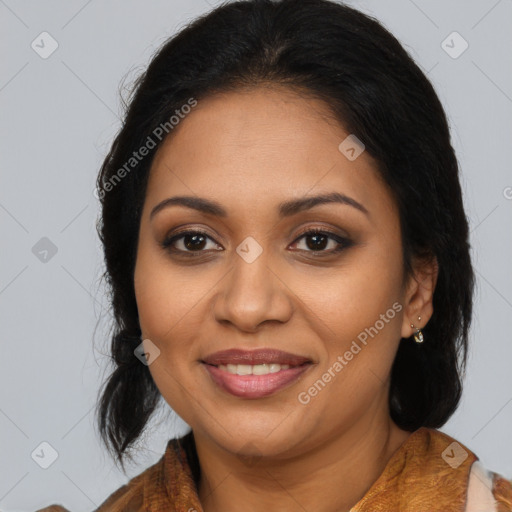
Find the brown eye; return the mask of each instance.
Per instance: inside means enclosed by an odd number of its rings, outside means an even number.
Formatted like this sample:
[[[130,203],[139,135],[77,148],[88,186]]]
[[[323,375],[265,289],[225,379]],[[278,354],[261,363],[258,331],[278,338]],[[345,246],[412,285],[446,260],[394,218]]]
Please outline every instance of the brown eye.
[[[205,252],[204,250],[208,245],[208,241],[214,242],[208,249],[219,250],[220,246],[213,241],[207,234],[201,231],[189,231],[184,231],[171,237],[166,239],[162,244],[165,249],[169,249],[173,252]]]
[[[188,234],[190,235],[185,235],[181,237],[184,247],[188,250],[200,250],[204,248],[207,244],[207,237],[201,234]]]
[[[301,235],[294,243],[294,245],[298,243],[299,240],[305,239],[304,247],[297,249],[307,252],[320,252],[330,254],[339,252],[351,245],[351,241],[348,239],[327,231],[315,230],[309,230]]]

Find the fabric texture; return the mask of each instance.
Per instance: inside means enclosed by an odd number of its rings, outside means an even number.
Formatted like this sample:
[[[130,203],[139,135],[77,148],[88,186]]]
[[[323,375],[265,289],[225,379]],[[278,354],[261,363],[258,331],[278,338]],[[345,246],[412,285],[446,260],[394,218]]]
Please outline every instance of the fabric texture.
[[[492,472],[485,469],[479,461],[476,461],[472,466],[469,479],[467,502],[465,512],[476,512],[491,511],[495,512],[497,509],[497,505],[492,492]]]
[[[512,512],[512,482],[493,472],[485,470],[473,452],[449,436],[437,430],[422,427],[411,434],[392,456],[381,474],[350,512]],[[170,440],[161,459],[109,496],[94,512],[203,512],[198,496],[199,466],[194,444],[193,433],[189,432],[184,437]],[[53,505],[36,512],[70,512],[62,506]]]

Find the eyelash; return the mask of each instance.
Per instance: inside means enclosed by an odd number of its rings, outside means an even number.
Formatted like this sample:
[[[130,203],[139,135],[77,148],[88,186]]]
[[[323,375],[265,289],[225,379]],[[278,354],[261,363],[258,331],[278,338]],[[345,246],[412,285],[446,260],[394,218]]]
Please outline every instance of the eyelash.
[[[336,254],[350,247],[354,243],[349,239],[338,235],[328,230],[314,229],[309,229],[298,236],[292,244],[293,245],[303,238],[315,235],[324,235],[333,240],[339,244],[336,248],[328,251],[322,250],[318,251],[310,250],[299,250],[299,251],[321,255],[323,254],[328,255]],[[214,241],[207,233],[201,230],[186,230],[165,239],[161,244],[162,248],[174,254],[178,253],[187,257],[196,257],[208,251],[203,250],[193,251],[176,249],[171,246],[177,241],[189,235],[201,235],[213,241]]]

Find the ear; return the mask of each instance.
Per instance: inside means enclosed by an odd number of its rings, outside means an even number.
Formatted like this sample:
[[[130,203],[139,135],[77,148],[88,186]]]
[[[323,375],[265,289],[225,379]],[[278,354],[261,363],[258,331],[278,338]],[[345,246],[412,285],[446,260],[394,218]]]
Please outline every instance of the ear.
[[[406,339],[416,332],[415,327],[422,328],[427,324],[433,313],[433,297],[438,275],[438,264],[437,259],[434,255],[431,259],[425,260],[416,259],[413,266],[414,270],[413,275],[409,277],[406,287],[406,291],[403,304],[404,311],[401,336]],[[415,328],[410,328],[410,324],[414,324]],[[421,316],[421,320],[417,319]]]

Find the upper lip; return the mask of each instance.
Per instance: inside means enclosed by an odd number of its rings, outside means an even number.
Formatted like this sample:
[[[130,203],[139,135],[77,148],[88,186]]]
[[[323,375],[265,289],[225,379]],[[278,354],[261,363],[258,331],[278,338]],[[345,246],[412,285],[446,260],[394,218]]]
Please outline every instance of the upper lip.
[[[249,365],[260,364],[287,364],[291,366],[298,366],[303,364],[313,362],[309,358],[302,356],[274,349],[266,348],[253,350],[231,349],[216,352],[205,357],[202,361],[205,363],[216,366],[230,364],[245,364]]]

